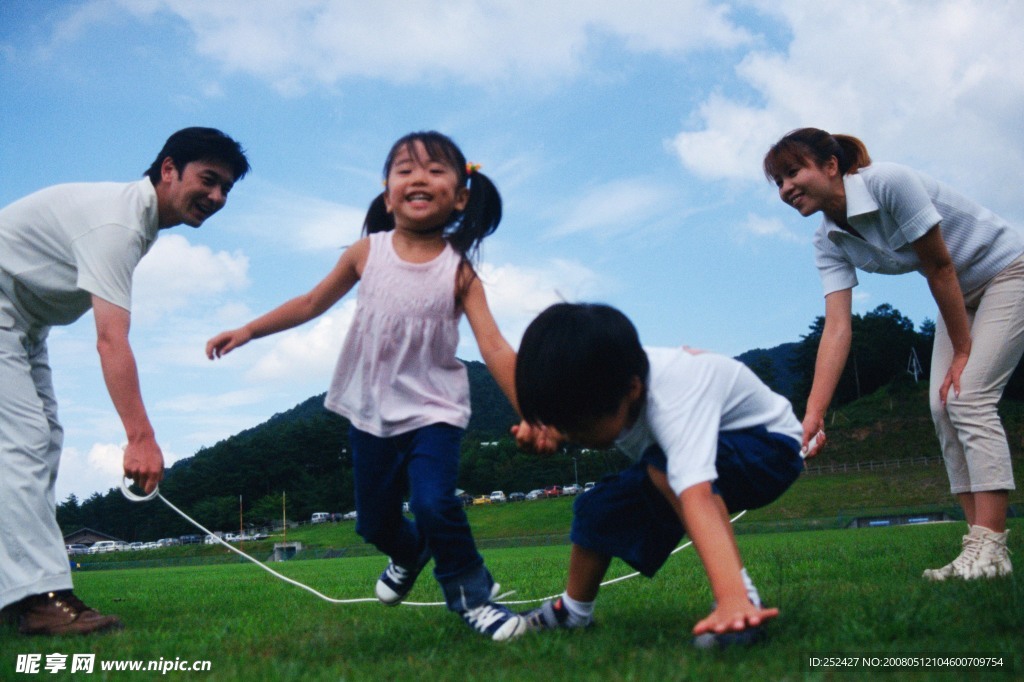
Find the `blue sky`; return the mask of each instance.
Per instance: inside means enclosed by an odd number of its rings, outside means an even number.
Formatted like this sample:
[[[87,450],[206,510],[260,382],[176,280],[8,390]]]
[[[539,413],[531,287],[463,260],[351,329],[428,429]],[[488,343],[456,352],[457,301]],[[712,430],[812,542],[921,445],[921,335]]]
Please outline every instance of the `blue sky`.
[[[451,135],[500,187],[506,218],[484,246],[480,268],[496,318],[513,346],[532,316],[557,299],[607,301],[628,313],[648,345],[686,344],[731,354],[797,340],[824,307],[809,240],[819,218],[804,219],[782,204],[759,170],[765,149],[790,129],[809,125],[860,136],[876,159],[903,162],[950,182],[1018,225],[1024,225],[1020,188],[1024,170],[1024,43],[1024,4],[995,1],[873,0],[857,3],[692,0],[448,1],[89,0],[73,1],[0,0],[0,206],[51,183],[137,179],[172,131],[191,125],[217,126],[243,142],[254,171],[234,189],[227,207],[197,231],[183,226],[166,231],[137,271],[132,333],[145,399],[168,462],[176,461],[324,391],[355,303],[352,294],[319,319],[288,333],[257,341],[214,364],[203,357],[204,340],[312,287],[331,268],[343,247],[357,238],[366,206],[380,189],[381,167],[392,141],[411,130],[436,129]],[[101,381],[91,316],[51,333],[50,353],[67,438],[57,496],[85,496],[117,485],[124,434]],[[857,313],[889,301],[917,324],[937,315],[923,278],[862,277],[854,296]],[[460,357],[480,357],[466,328]]]

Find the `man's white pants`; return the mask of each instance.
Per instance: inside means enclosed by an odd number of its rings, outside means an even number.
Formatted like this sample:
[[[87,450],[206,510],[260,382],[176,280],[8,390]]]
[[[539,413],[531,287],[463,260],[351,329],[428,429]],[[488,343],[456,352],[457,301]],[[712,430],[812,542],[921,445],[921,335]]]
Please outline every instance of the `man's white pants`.
[[[0,609],[31,595],[72,588],[72,579],[62,534],[56,520],[55,484],[63,441],[63,430],[59,423],[45,340],[46,329],[31,329],[4,293],[0,290]]]

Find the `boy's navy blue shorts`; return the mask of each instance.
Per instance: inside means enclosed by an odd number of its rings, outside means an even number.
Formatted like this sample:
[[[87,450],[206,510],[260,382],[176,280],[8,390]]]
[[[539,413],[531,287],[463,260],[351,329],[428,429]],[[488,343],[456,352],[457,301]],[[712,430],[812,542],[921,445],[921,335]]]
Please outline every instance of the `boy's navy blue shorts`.
[[[647,577],[653,576],[680,542],[684,534],[682,523],[668,501],[654,486],[647,473],[648,464],[665,472],[667,465],[663,451],[656,445],[648,449],[641,460],[626,470],[607,477],[576,500],[570,538],[573,543],[605,555],[618,557]],[[712,490],[722,497],[728,510],[733,512],[765,506],[779,497],[796,479],[804,468],[799,442],[787,436],[770,433],[763,426],[740,431],[722,432],[719,437],[716,464],[718,479],[712,483]]]

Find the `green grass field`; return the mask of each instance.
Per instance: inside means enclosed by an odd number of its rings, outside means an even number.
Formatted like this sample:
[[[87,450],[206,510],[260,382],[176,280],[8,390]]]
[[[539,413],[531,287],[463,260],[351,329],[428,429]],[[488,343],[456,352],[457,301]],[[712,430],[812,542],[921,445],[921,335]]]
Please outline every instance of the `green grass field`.
[[[638,578],[605,587],[599,599],[596,627],[583,632],[532,633],[514,642],[493,643],[471,632],[456,616],[439,607],[386,607],[373,603],[331,605],[248,564],[86,571],[76,574],[76,592],[103,611],[120,615],[128,627],[121,632],[78,638],[23,638],[9,625],[0,630],[0,679],[81,678],[85,673],[16,674],[18,654],[52,654],[95,653],[95,671],[85,679],[157,679],[159,672],[101,672],[101,661],[210,661],[210,671],[169,672],[174,679],[231,680],[498,680],[857,679],[931,680],[988,677],[1019,680],[1024,674],[1024,590],[1018,577],[971,583],[929,584],[920,579],[921,569],[947,561],[958,546],[963,524],[951,523],[887,528],[740,534],[739,541],[745,560],[767,603],[781,607],[782,615],[770,624],[767,644],[738,651],[696,651],[688,646],[690,627],[706,613],[712,597],[693,548],[679,551],[653,580]],[[487,548],[483,553],[495,578],[518,593],[509,599],[535,599],[559,592],[564,584],[568,545]],[[274,568],[335,598],[368,597],[384,559],[369,556],[285,562]],[[884,669],[863,667],[840,672],[807,666],[812,655],[898,657],[921,656],[1001,656],[1002,669]],[[439,601],[441,591],[425,573],[410,596],[410,601]],[[473,519],[481,529],[498,522],[503,509],[491,509]],[[614,563],[609,578],[629,572],[624,564]],[[1013,521],[1014,534],[1024,533],[1024,523]],[[1011,534],[1011,547],[1020,548],[1020,537]]]

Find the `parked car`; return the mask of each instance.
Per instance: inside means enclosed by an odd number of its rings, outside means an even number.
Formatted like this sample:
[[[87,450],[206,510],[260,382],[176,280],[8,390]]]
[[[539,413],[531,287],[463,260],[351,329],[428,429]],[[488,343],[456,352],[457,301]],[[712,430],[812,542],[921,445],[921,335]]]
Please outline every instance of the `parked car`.
[[[492,492],[489,497],[490,501],[493,503],[505,503],[507,500],[505,493],[502,491],[498,490]]]
[[[312,514],[311,523],[316,524],[327,522],[330,520],[330,513],[326,512],[317,512]]]
[[[142,542],[133,542],[128,545],[128,551],[135,551],[142,550],[146,544]]]
[[[74,544],[66,545],[66,550],[69,555],[83,554],[87,554],[89,551],[89,547],[83,544],[76,543]]]
[[[491,500],[489,496],[485,495],[481,495],[473,499],[473,506],[491,504]]]
[[[180,536],[179,540],[181,544],[200,544],[203,539],[200,535],[194,534],[189,534]]]
[[[562,495],[575,495],[582,491],[579,486],[575,484],[569,484],[562,487]]]
[[[260,541],[269,539],[269,534],[260,532],[252,534],[251,539],[254,541]]]
[[[98,541],[89,548],[88,553],[91,554],[97,554],[113,552],[117,551],[117,543],[114,541]]]
[[[524,493],[520,492],[513,492],[508,495],[508,501],[511,502],[523,501],[526,497]]]
[[[544,489],[535,489],[526,494],[526,500],[535,500],[546,495]]]
[[[545,497],[557,497],[561,495],[562,491],[561,487],[557,485],[553,485],[546,488],[545,487],[544,494]]]
[[[583,492],[586,492],[595,487],[596,483],[594,482],[586,482],[583,489]]]
[[[204,537],[204,544],[211,545],[218,544],[217,536],[211,534]]]
[[[343,517],[344,520],[353,520],[357,519],[357,511],[351,511],[349,512],[344,514]]]

